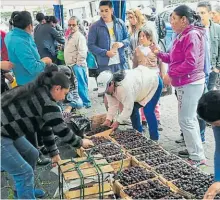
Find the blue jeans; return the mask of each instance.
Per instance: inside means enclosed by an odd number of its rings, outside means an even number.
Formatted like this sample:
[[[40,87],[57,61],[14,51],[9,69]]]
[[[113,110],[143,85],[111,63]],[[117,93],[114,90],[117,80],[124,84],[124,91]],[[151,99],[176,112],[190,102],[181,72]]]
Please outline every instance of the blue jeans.
[[[73,66],[73,70],[78,82],[78,91],[79,95],[83,102],[83,105],[86,106],[90,106],[91,104],[91,102],[89,98],[88,91],[88,79],[86,71],[86,67],[75,65]]]
[[[214,169],[215,181],[216,181],[220,182],[220,127],[214,126],[213,125],[213,129],[215,140],[215,147],[214,162]]]
[[[1,137],[1,168],[7,172],[12,176],[14,180],[17,193],[18,199],[36,199],[34,193],[34,169],[36,165],[39,154],[37,149],[23,136],[14,141],[12,139],[4,137]]]
[[[200,133],[202,142],[205,142],[205,137],[206,123],[203,119],[199,118],[199,117],[198,115],[198,120],[200,129]],[[207,85],[205,83],[205,86],[203,94],[207,93],[208,91]]]
[[[159,76],[159,84],[157,89],[153,97],[152,98],[146,105],[143,109],[144,111],[144,115],[146,116],[148,125],[149,127],[150,139],[154,140],[158,140],[159,138],[158,128],[158,124],[155,113],[154,111],[157,104],[161,95],[163,84],[161,79]],[[144,131],[143,130],[141,122],[139,110],[142,106],[139,103],[135,102],[134,105],[132,113],[130,118],[131,118],[132,125],[134,129],[138,130],[140,132]]]

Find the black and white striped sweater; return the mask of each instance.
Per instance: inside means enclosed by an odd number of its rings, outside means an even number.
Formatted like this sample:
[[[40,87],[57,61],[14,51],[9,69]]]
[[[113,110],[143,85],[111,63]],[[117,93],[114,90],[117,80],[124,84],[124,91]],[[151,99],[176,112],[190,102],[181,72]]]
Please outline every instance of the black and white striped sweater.
[[[49,152],[51,157],[59,153],[56,145],[54,139],[54,134],[55,134],[62,138],[66,142],[71,144],[76,147],[80,147],[82,143],[81,138],[75,135],[67,126],[63,120],[61,112],[57,104],[53,99],[50,93],[46,88],[42,87],[38,89],[28,97],[24,99],[16,100],[4,107],[1,107],[1,136],[5,137],[9,137],[14,140],[22,136],[29,134],[39,133],[43,136],[43,140],[45,145]],[[42,127],[51,127],[54,131],[42,131]]]

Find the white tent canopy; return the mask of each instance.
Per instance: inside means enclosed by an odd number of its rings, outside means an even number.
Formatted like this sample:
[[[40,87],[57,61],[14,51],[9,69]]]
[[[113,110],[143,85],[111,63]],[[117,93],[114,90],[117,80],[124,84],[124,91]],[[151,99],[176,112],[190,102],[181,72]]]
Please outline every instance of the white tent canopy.
[[[53,6],[51,5],[61,4],[65,5],[72,4],[79,2],[79,0],[1,0],[1,5],[2,7],[7,6],[36,6],[34,7],[39,6]]]

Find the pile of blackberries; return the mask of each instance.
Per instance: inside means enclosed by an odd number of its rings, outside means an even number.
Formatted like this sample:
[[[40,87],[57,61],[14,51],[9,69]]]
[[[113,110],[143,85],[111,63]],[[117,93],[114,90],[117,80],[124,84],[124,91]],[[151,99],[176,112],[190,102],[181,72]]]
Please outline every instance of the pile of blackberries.
[[[155,174],[152,172],[148,171],[145,169],[138,166],[133,166],[135,167],[131,167],[122,171],[118,177],[119,177],[119,182],[124,186],[132,185],[133,184],[138,183],[138,182],[147,180],[155,177]]]
[[[110,127],[106,126],[102,126],[98,127],[86,133],[86,136],[92,136],[99,133],[103,132],[110,129]]]
[[[110,156],[105,158],[109,164],[110,163],[117,161],[121,161],[122,159],[126,159],[127,158],[126,155],[122,154],[116,154],[118,155]]]
[[[167,152],[166,152],[162,150],[158,151],[152,152],[151,153],[143,154],[136,156],[136,159],[140,161],[146,161],[151,160],[162,157],[168,155]]]
[[[143,154],[154,152],[162,149],[161,148],[159,145],[154,145],[152,146],[144,146],[140,148],[130,150],[129,153],[134,156],[138,155]]]

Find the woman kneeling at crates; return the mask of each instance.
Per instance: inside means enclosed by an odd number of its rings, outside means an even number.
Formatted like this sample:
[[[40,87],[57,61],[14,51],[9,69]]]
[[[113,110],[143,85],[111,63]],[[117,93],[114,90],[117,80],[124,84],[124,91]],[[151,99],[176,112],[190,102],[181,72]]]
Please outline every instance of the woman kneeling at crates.
[[[24,137],[28,135],[32,135],[36,132],[43,136],[43,141],[51,157],[53,166],[60,160],[59,152],[54,139],[54,133],[61,137],[67,143],[75,147],[88,147],[93,145],[92,141],[86,139],[82,139],[74,134],[63,121],[62,114],[56,102],[64,99],[66,94],[69,92],[70,82],[68,78],[63,73],[59,72],[57,67],[50,66],[45,68],[45,72],[42,72],[36,80],[23,86],[17,87],[2,94],[1,99],[1,168],[9,173],[14,178],[16,190],[15,195],[18,199],[34,199],[42,197],[45,193],[39,189],[34,189],[34,170],[38,157],[38,150]]]
[[[154,111],[156,105],[160,97],[162,91],[163,85],[161,78],[152,70],[144,66],[141,65],[136,68],[131,70],[121,71],[117,72],[113,74],[109,71],[105,71],[100,74],[97,79],[98,89],[99,96],[105,93],[107,98],[108,104],[108,111],[106,120],[103,125],[110,126],[114,129],[118,128],[119,124],[131,117],[132,127],[140,132],[143,131],[140,118],[139,109],[143,106],[145,117],[146,115],[149,127],[150,138],[156,141],[159,139],[158,128],[157,120]],[[120,102],[123,106],[123,111],[116,117],[119,107]]]

